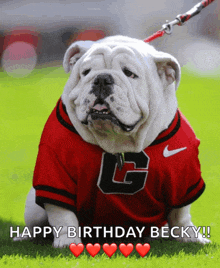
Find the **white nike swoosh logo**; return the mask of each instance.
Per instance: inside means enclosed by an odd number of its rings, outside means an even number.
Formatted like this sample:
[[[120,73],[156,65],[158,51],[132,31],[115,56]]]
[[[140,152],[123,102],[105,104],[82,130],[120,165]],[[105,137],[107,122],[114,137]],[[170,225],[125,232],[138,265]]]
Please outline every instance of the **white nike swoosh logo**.
[[[186,147],[185,147],[173,150],[168,150],[168,145],[167,145],[164,150],[163,152],[163,156],[165,157],[169,157],[178,153],[188,148]]]

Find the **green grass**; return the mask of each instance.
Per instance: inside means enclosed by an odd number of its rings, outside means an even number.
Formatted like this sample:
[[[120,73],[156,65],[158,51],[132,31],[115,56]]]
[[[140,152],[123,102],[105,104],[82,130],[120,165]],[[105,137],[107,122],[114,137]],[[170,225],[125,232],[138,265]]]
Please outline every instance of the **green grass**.
[[[45,123],[61,94],[68,77],[61,68],[49,67],[36,70],[26,78],[15,79],[9,77],[4,72],[0,72],[0,160],[0,267],[91,267],[215,267],[219,267],[220,259],[220,204],[219,200],[220,192],[220,152],[220,113],[219,109],[220,95],[220,79],[206,78],[193,75],[183,69],[181,84],[177,92],[179,107],[191,124],[201,141],[200,150],[200,157],[203,177],[206,183],[206,191],[193,205],[191,211],[193,223],[198,226],[211,226],[211,245],[202,246],[197,244],[182,244],[172,241],[163,240],[151,242],[151,248],[148,254],[143,259],[135,251],[127,259],[118,251],[110,258],[102,251],[93,258],[85,251],[76,259],[69,250],[53,249],[50,244],[42,246],[28,242],[14,243],[9,237],[9,226],[24,226],[24,207],[26,196],[31,186],[32,175],[36,159],[40,137]]]

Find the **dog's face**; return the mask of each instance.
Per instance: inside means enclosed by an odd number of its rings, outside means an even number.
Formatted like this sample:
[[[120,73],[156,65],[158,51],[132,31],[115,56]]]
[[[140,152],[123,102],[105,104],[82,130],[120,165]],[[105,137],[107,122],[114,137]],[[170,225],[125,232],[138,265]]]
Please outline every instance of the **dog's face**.
[[[64,61],[64,67],[67,72],[71,69],[71,75],[65,87],[62,98],[66,106],[69,117],[79,134],[88,142],[98,145],[108,152],[114,153],[127,151],[136,152],[141,150],[150,144],[163,129],[166,128],[172,119],[176,110],[175,85],[173,84],[174,80],[179,79],[179,66],[176,60],[170,55],[156,51],[153,47],[141,41],[128,38],[118,37],[110,37],[98,42],[83,41],[72,44],[65,54]]]

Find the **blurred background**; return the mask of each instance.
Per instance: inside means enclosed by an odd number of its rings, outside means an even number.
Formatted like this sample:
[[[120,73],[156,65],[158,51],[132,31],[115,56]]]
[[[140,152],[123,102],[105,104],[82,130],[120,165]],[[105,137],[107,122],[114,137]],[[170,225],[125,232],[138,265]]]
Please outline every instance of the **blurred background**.
[[[50,66],[61,65],[63,56],[68,46],[76,40],[96,40],[111,35],[119,34],[126,35],[137,38],[144,39],[159,30],[166,20],[171,21],[179,14],[183,14],[200,1],[198,0],[160,0],[148,1],[138,0],[134,1],[128,0],[117,0],[116,2],[107,0],[94,1],[88,0],[83,2],[76,0],[64,0],[60,1],[54,0],[35,1],[29,0],[1,0],[0,5],[0,48],[1,70],[6,71],[10,76],[17,77],[27,76],[35,68],[41,67],[44,63]],[[203,75],[220,75],[220,1],[216,0],[197,15],[191,19],[182,27],[175,26],[172,35],[166,35],[151,42],[156,48],[172,54],[178,59],[181,65],[193,71]]]
[[[161,29],[166,20],[171,21],[179,14],[183,14],[193,7],[200,0],[155,0],[151,1],[143,0],[119,0],[115,1],[105,0],[96,1],[88,0],[83,2],[76,0],[44,0],[39,1],[27,0],[0,0],[0,7],[0,175],[0,241],[4,240],[2,248],[0,243],[0,255],[9,254],[11,260],[16,254],[20,254],[19,247],[12,246],[8,236],[9,227],[14,223],[24,226],[24,206],[27,194],[30,188],[41,134],[46,121],[62,92],[69,75],[65,73],[62,67],[63,56],[68,46],[76,40],[96,40],[105,36],[119,34],[144,39]],[[212,241],[220,244],[220,207],[219,203],[220,187],[220,178],[219,174],[220,166],[220,115],[219,111],[220,95],[219,85],[220,81],[220,0],[216,0],[183,26],[175,26],[172,35],[166,35],[151,42],[157,49],[170,53],[176,57],[182,66],[182,76],[180,88],[177,92],[178,106],[193,127],[197,136],[201,140],[200,155],[202,175],[206,182],[207,188],[204,195],[192,206],[193,223],[197,226],[211,226]],[[27,246],[24,258],[32,256],[33,249]],[[213,253],[217,250],[214,243]],[[219,257],[219,249],[215,256]]]

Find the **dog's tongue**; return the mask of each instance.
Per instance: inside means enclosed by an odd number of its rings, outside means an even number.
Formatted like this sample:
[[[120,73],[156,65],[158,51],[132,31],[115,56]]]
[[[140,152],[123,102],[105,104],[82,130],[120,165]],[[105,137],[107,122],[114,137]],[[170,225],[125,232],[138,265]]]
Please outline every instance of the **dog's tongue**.
[[[94,110],[101,111],[105,109],[108,109],[106,105],[104,104],[96,104],[93,108]]]

